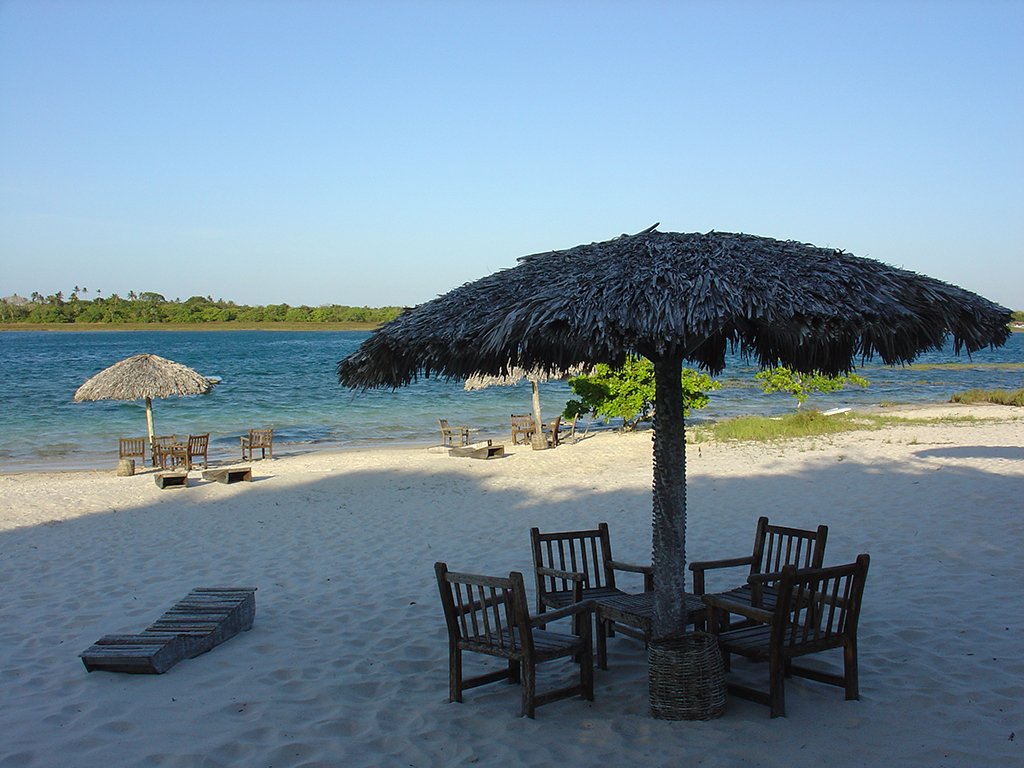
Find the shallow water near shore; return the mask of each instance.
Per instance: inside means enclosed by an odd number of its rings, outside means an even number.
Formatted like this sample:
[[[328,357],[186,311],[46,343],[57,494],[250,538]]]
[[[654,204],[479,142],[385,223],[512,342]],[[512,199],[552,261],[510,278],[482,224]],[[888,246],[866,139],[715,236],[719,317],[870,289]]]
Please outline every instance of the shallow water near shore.
[[[461,383],[425,379],[398,390],[353,392],[338,385],[335,365],[370,335],[354,331],[106,331],[102,332],[0,332],[0,435],[0,471],[103,468],[116,464],[117,437],[145,434],[145,410],[142,401],[73,403],[74,391],[89,377],[127,356],[148,352],[180,362],[221,381],[209,395],[154,401],[154,417],[157,434],[211,433],[211,459],[238,456],[238,437],[252,427],[274,427],[278,453],[377,445],[437,444],[437,417],[472,426],[474,438],[508,439],[508,414],[531,410],[530,384],[465,392]],[[949,342],[943,351],[922,355],[914,367],[895,368],[869,363],[857,369],[870,385],[812,398],[805,407],[863,407],[882,404],[922,404],[948,401],[953,394],[973,388],[1010,389],[1024,387],[1024,370],[997,366],[1024,363],[1024,334],[1014,334],[1003,348],[956,357]],[[794,410],[795,400],[785,395],[764,395],[753,377],[757,369],[733,354],[719,379],[723,388],[713,393],[709,406],[690,417],[692,423],[744,414],[774,415]],[[545,420],[556,417],[572,394],[563,381],[540,385]]]

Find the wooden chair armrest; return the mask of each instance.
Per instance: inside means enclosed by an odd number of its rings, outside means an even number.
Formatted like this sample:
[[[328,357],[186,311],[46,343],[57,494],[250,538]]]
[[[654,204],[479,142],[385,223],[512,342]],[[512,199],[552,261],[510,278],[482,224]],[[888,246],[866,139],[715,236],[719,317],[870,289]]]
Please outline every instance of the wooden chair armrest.
[[[693,574],[694,594],[702,595],[706,592],[705,571],[710,570],[738,567],[743,565],[750,566],[753,564],[753,555],[749,556],[707,561],[697,561],[690,563],[689,567]]]
[[[594,611],[594,602],[591,600],[580,601],[555,610],[543,612],[530,617],[530,626],[533,627],[563,618],[578,615],[587,615],[587,621],[589,621],[589,615]]]
[[[774,616],[773,612],[754,607],[748,604],[735,602],[716,595],[704,595],[703,600],[713,611],[720,610],[733,614],[737,614],[758,622],[766,624],[772,623]]]
[[[750,566],[753,562],[753,556],[747,556],[745,557],[734,558],[706,561],[699,561],[691,562],[688,567],[692,571],[701,571],[740,566],[745,565]]]
[[[538,575],[568,580],[581,583],[585,580],[584,574],[578,572],[566,571],[544,567],[537,567],[535,570]]]
[[[781,580],[782,572],[771,572],[769,573],[764,573],[752,574],[748,576],[747,582],[752,585],[757,584],[762,584]]]
[[[613,569],[622,571],[646,574],[650,573],[653,574],[653,566],[649,566],[626,563],[619,561],[609,560],[607,562],[607,566]]]
[[[654,585],[653,566],[624,563],[619,561],[610,560],[605,563],[610,569],[643,574],[644,578],[644,591],[653,591]]]

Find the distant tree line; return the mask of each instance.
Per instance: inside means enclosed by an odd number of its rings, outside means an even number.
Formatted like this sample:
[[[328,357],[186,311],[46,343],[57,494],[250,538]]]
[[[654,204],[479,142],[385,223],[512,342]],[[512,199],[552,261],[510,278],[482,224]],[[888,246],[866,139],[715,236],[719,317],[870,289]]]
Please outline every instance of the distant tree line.
[[[382,323],[397,317],[401,307],[355,307],[342,305],[306,306],[291,306],[287,304],[274,304],[263,306],[249,306],[210,297],[194,296],[186,300],[168,300],[159,293],[131,291],[125,298],[115,294],[103,298],[97,290],[95,298],[85,299],[88,289],[75,287],[66,297],[62,292],[44,296],[35,291],[29,298],[10,297],[0,300],[0,322],[67,324],[73,323],[196,324],[220,322],[255,323]]]

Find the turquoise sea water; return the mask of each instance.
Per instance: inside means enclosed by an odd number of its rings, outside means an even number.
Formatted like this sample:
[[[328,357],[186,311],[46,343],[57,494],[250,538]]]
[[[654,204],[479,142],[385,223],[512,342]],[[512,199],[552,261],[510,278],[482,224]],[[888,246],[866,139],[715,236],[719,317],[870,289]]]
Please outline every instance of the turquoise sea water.
[[[283,331],[128,331],[78,332],[0,332],[0,472],[59,468],[105,468],[115,465],[117,437],[146,434],[143,402],[73,403],[73,393],[87,378],[125,357],[144,352],[158,354],[222,380],[209,395],[153,401],[157,434],[211,432],[211,458],[236,456],[239,436],[252,427],[274,427],[277,453],[389,444],[430,444],[438,442],[437,417],[472,426],[479,437],[507,438],[509,413],[530,411],[530,384],[465,392],[459,382],[424,380],[396,391],[351,392],[337,384],[335,365],[369,335],[361,332]],[[919,363],[968,363],[968,367],[904,369],[867,364],[858,371],[871,382],[867,390],[849,389],[811,400],[807,406],[822,408],[890,403],[946,402],[952,394],[971,388],[1019,388],[1024,386],[1024,371],[986,368],[987,363],[1024,363],[1024,334],[1014,334],[1004,348],[955,357],[950,349],[921,356]],[[743,414],[777,414],[793,410],[795,401],[784,395],[763,395],[753,378],[756,369],[733,356],[719,379],[723,386],[691,422]],[[566,384],[559,382],[540,385],[545,419],[556,417],[571,394]]]

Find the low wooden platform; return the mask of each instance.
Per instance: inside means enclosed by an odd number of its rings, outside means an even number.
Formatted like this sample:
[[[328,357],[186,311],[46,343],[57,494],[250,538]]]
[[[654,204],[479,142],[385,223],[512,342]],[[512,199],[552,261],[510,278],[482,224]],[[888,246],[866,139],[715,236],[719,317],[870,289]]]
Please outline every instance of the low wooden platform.
[[[504,456],[504,448],[503,444],[494,445],[490,440],[484,442],[480,442],[464,446],[454,447],[448,451],[451,456],[475,458],[480,459],[486,459]]]
[[[220,469],[204,470],[202,474],[203,479],[213,481],[229,484],[237,482],[251,482],[252,478],[252,472],[251,467],[230,467]]]
[[[188,473],[184,471],[175,471],[173,472],[162,472],[155,475],[154,479],[157,486],[162,489],[169,488],[183,488],[188,486]]]
[[[198,656],[252,626],[255,614],[255,587],[204,587],[193,590],[142,633],[131,635],[106,635],[80,655],[88,671],[101,670],[142,674],[161,674],[183,659]]]

